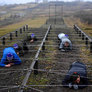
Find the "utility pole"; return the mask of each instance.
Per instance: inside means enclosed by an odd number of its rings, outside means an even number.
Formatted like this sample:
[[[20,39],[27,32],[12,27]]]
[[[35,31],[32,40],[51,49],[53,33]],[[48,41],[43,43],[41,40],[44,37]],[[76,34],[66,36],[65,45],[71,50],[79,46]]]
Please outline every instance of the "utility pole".
[[[49,24],[50,22],[50,3],[49,5]]]
[[[64,7],[62,3],[61,8],[61,20],[63,23],[64,25],[63,16],[64,16],[63,13],[64,13],[63,10]]]
[[[56,24],[56,3],[55,6],[55,17],[54,24]]]

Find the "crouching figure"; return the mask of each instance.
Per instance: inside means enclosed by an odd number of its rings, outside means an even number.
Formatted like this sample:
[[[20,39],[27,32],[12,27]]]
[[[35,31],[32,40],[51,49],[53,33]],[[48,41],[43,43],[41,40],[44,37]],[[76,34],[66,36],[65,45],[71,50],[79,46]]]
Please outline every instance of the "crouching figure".
[[[34,43],[33,42],[38,40],[35,34],[33,33],[28,33],[27,37],[27,41],[29,41],[30,43]]]
[[[21,64],[21,60],[17,54],[16,53],[14,49],[15,48],[9,47],[7,49],[6,47],[3,51],[3,56],[1,60],[0,65],[2,67],[11,67],[13,65],[17,65]]]
[[[72,44],[70,40],[69,41],[69,36],[67,34],[61,33],[58,35],[58,38],[60,43],[59,50],[63,51],[67,51],[72,50]]]
[[[16,53],[18,54],[16,55],[23,56],[24,55],[23,48],[16,43],[13,45],[13,49],[14,48]]]
[[[74,62],[70,67],[70,68],[63,81],[62,80],[62,84],[65,88],[66,87],[72,88],[78,90],[76,89],[81,89],[87,87],[88,84],[87,73],[85,64],[84,64],[80,62]]]

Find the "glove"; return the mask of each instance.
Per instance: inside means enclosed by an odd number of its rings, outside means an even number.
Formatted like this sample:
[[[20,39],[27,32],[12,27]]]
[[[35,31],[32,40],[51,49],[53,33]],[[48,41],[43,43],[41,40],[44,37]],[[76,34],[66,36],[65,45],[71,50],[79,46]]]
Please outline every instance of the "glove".
[[[73,87],[76,91],[78,89],[78,85],[74,84]]]
[[[69,83],[69,88],[72,88],[72,83]]]

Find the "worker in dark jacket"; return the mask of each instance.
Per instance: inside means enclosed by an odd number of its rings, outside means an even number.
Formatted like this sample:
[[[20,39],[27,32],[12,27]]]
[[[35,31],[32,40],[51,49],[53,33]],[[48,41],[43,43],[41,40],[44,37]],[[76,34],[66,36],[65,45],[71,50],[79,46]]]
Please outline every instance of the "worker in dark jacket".
[[[16,53],[18,53],[16,54],[20,56],[24,55],[23,48],[16,43],[13,45],[13,49],[14,48]]]
[[[62,84],[65,88],[66,87],[77,89],[83,88],[87,86],[88,85],[87,74],[86,67],[83,63],[79,62],[74,62],[70,67],[70,68],[67,74],[62,82]]]
[[[9,47],[7,48],[5,48],[3,52],[3,56],[1,60],[0,65],[2,67],[11,67],[13,65],[17,65],[21,64],[21,61],[19,57],[16,53],[14,49],[15,48]]]
[[[33,33],[28,33],[27,38],[27,40],[31,41],[29,42],[31,43],[35,41],[37,41],[36,35]]]
[[[67,51],[72,50],[72,44],[70,40],[69,41],[69,36],[67,34],[61,33],[58,35],[58,39],[60,40],[60,44],[59,49],[62,51]]]

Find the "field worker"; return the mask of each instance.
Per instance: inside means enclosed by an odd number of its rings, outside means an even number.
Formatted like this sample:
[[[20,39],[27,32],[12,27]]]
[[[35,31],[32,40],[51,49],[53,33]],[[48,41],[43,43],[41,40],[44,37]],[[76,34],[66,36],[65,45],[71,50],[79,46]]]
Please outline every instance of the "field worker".
[[[60,40],[60,44],[59,49],[62,51],[67,51],[72,50],[72,44],[70,40],[69,41],[69,36],[67,34],[61,33],[58,35],[58,39]]]
[[[29,40],[32,44],[32,42],[37,41],[37,39],[34,33],[28,33],[27,40]]]
[[[76,90],[78,89],[81,89],[87,86],[88,84],[87,74],[86,67],[83,63],[79,62],[74,62],[70,67],[70,68],[67,74],[62,82],[62,84],[65,88],[66,87],[72,88]]]
[[[3,51],[3,56],[1,60],[0,65],[2,67],[11,67],[13,65],[17,65],[21,64],[21,61],[19,57],[16,53],[14,49],[15,48],[9,47],[7,49],[6,47]]]
[[[20,56],[24,54],[23,51],[22,47],[20,46],[16,43],[13,45],[13,47],[15,50],[15,52],[18,53],[16,54]]]

